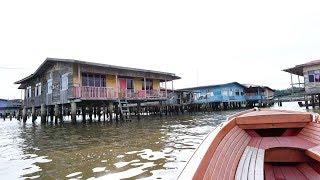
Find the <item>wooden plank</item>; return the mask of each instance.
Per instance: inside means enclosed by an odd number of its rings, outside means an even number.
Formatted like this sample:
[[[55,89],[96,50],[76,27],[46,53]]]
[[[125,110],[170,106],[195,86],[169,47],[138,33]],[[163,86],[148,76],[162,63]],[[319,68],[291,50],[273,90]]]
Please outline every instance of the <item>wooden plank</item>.
[[[280,112],[256,111],[254,112],[248,113],[240,116],[236,118],[236,122],[238,125],[249,124],[255,124],[267,123],[271,124],[276,123],[290,123],[295,122],[293,123],[306,122],[311,122],[313,116],[309,113],[294,113]]]
[[[308,160],[308,159],[305,155],[304,151],[302,150],[291,148],[283,147],[279,147],[277,148],[267,149],[265,152],[265,157],[264,161],[267,162],[277,162],[275,163],[282,162],[307,162]]]
[[[219,175],[220,178],[221,176],[221,179],[226,179],[226,177],[229,177],[229,174],[235,174],[235,170],[231,171],[230,167],[233,163],[233,161],[237,161],[236,156],[237,152],[242,150],[240,148],[247,138],[248,136],[246,132],[242,130],[240,136],[239,134],[239,139],[238,137],[233,141],[236,142],[232,144],[226,153],[225,156],[224,160],[220,168]]]
[[[255,174],[255,172],[256,162],[258,149],[254,147],[252,148],[252,152],[249,165],[248,176],[248,180],[254,180]]]
[[[226,171],[225,167],[229,157],[230,157],[232,152],[235,151],[234,146],[236,146],[237,143],[245,132],[239,128],[239,131],[238,131],[231,136],[230,137],[227,142],[225,146],[223,147],[221,152],[217,160],[214,161],[216,161],[216,165],[211,174],[206,174],[205,178],[211,179],[213,177],[220,179],[223,179],[224,173]]]
[[[315,160],[320,161],[320,145],[313,147],[308,149],[305,153],[305,154]]]
[[[299,132],[300,130],[296,128],[289,128],[291,129],[286,129],[285,132],[280,136],[296,136]]]
[[[296,177],[293,172],[291,168],[287,166],[281,166],[275,167],[274,165],[274,168],[280,168],[285,178],[286,179],[291,180],[295,180],[296,178]]]
[[[275,176],[272,165],[268,163],[265,163],[264,168],[265,176],[265,180],[275,180]]]
[[[244,165],[242,168],[241,179],[245,179],[244,180],[248,179],[248,175],[250,162],[252,157],[253,149],[252,147],[249,147],[249,151],[247,155],[245,160]]]
[[[282,171],[281,168],[276,167],[276,169],[273,165],[273,170],[275,177],[275,179],[280,180],[285,180],[285,176],[284,176]]]
[[[267,149],[275,147],[279,147],[280,145],[279,141],[276,141],[278,140],[274,137],[263,137],[259,147],[259,149]]]
[[[317,133],[317,131],[315,131],[308,129],[304,128],[300,133],[310,137],[318,141],[320,141],[320,134],[319,133],[320,129]]]
[[[304,134],[305,133],[300,133],[296,136],[301,138],[307,140],[316,144],[320,144],[320,141],[309,136]]]
[[[302,173],[303,173],[306,178],[310,180],[318,180],[320,179],[320,175],[311,167],[308,164],[304,163],[299,165],[298,164],[297,169]]]
[[[280,143],[282,148],[283,147],[289,147],[303,149],[307,149],[315,146],[316,144],[307,140],[301,138],[296,136],[293,136],[289,137],[276,137],[276,138]]]
[[[250,135],[249,137],[248,135],[247,138],[243,144],[241,145],[240,149],[236,154],[235,158],[233,159],[235,159],[232,163],[232,165],[230,169],[229,177],[225,179],[227,179],[231,180],[235,179],[236,173],[238,166],[243,166],[244,160],[243,158],[243,162],[241,162],[243,154],[245,154],[245,150],[247,149],[247,146],[249,142],[251,139]]]
[[[249,129],[245,131],[248,133],[251,137],[262,137],[254,130]]]
[[[251,153],[250,147],[248,145],[245,149],[245,150],[242,155],[239,163],[237,167],[237,169],[235,177],[236,180],[241,180],[242,173],[244,168],[247,157],[251,155],[248,154]]]
[[[215,137],[200,163],[195,173],[193,178],[203,178],[205,174],[213,156],[214,155],[217,148],[221,143],[223,138],[236,126],[235,120],[233,119],[232,119],[221,127],[219,127],[215,130],[217,130],[217,135],[216,133]]]
[[[264,162],[265,150],[261,149],[258,149],[256,162],[255,169],[255,174],[254,179],[259,180],[259,179],[263,179],[264,175]]]
[[[295,123],[283,123],[273,124],[269,123],[261,124],[242,124],[238,125],[240,128],[245,129],[262,129],[279,128],[303,128],[307,123],[302,122],[299,122]]]
[[[241,129],[236,126],[224,137],[216,149],[216,150],[214,153],[213,157],[212,157],[208,166],[206,169],[206,172],[205,172],[203,177],[206,178],[210,178],[214,172],[216,167],[220,163],[219,158],[222,156],[220,155],[225,153],[225,148],[228,147],[233,140],[232,138],[234,138],[240,131],[241,133]]]

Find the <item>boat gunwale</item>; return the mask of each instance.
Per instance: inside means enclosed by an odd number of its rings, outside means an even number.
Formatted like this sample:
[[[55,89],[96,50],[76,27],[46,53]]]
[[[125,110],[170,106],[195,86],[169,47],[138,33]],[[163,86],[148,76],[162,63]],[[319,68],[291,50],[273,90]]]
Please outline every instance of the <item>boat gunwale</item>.
[[[181,172],[177,179],[183,180],[188,179],[192,179],[196,174],[200,165],[204,159],[207,155],[209,148],[213,143],[217,136],[221,130],[222,129],[234,122],[234,126],[236,126],[236,117],[257,110],[257,107],[253,109],[245,110],[227,117],[226,121],[222,123],[218,126],[214,128],[214,130],[207,135],[202,142],[195,151],[189,160],[188,160],[186,165]]]

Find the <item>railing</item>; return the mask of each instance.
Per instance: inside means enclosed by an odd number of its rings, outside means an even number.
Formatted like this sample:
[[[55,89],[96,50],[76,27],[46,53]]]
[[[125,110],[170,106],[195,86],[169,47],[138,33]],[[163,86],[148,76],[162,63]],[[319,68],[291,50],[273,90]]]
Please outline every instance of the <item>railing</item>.
[[[83,86],[79,87],[73,87],[72,90],[73,98],[77,98],[92,99],[114,99],[118,98],[118,94],[117,93],[113,88],[101,87],[94,87],[86,86]]]
[[[113,88],[103,87],[99,87],[84,86],[80,87],[73,87],[72,90],[73,98],[84,99],[116,99],[120,98],[131,99],[166,99],[166,95],[165,91],[153,90],[118,90]]]

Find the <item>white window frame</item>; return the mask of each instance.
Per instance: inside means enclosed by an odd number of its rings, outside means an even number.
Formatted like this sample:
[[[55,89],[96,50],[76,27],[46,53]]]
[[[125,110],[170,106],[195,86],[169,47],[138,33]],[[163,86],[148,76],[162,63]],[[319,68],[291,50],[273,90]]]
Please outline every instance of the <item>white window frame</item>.
[[[53,87],[52,80],[53,79],[48,79],[47,82],[47,94],[52,94]],[[49,84],[50,82],[50,86]]]
[[[40,82],[36,84],[35,89],[35,97],[42,95],[41,94],[41,82]]]
[[[25,97],[30,98],[32,97],[32,88],[33,87],[29,86],[27,88],[27,96]]]
[[[61,89],[62,91],[67,90],[68,90],[68,85],[69,87],[68,83],[69,83],[68,81],[68,77],[69,73],[66,73],[62,75],[61,78]]]

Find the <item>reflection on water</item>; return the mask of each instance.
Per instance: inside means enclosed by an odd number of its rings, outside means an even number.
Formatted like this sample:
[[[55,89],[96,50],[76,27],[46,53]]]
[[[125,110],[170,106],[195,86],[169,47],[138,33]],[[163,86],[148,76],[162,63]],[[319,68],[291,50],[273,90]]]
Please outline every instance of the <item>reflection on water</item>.
[[[223,111],[212,113],[166,117],[151,117],[136,121],[110,124],[106,123],[79,124],[75,125],[68,123],[57,125],[52,124],[42,125],[38,121],[34,125],[29,121],[25,124],[15,120],[9,121],[0,120],[0,175],[1,179],[31,178],[62,179],[68,178],[73,179],[83,178],[114,179],[136,178],[147,179],[176,179],[182,169],[188,160],[207,134],[230,115],[238,111]],[[282,109],[303,110],[295,103],[283,103]]]

